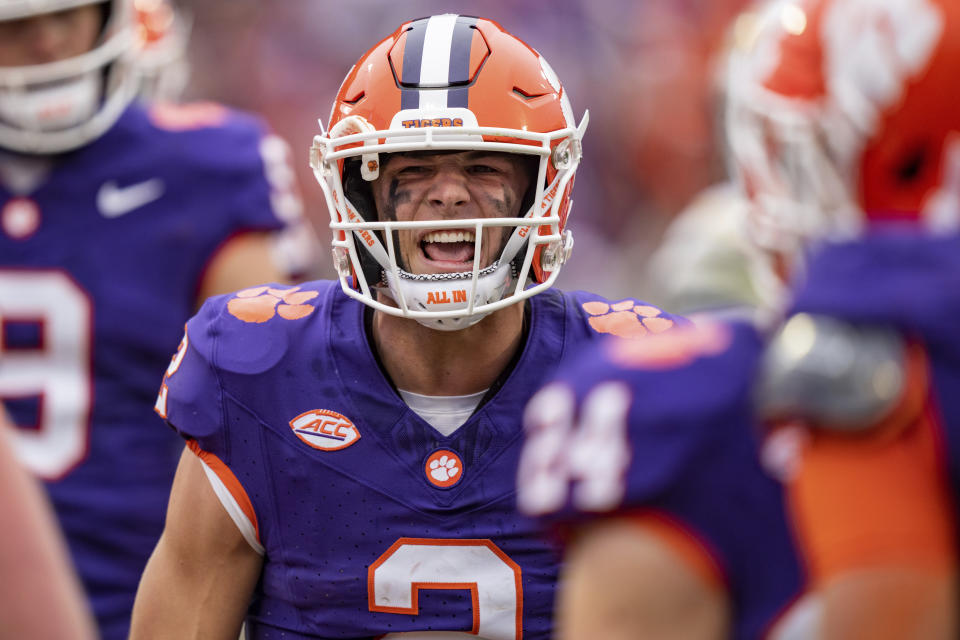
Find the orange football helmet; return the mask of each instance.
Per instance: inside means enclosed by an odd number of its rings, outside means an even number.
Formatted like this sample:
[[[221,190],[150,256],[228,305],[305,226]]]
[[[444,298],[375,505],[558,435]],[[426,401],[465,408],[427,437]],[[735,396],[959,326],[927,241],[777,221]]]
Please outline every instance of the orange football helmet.
[[[960,76],[960,4],[949,0],[777,0],[766,4],[753,30],[740,36],[745,43],[733,56],[729,68],[727,125],[734,168],[754,204],[750,227],[759,245],[793,261],[803,247],[819,238],[853,237],[870,224],[887,221],[912,222],[937,232],[960,229],[960,110],[951,96],[956,77]]]
[[[348,74],[335,99],[327,130],[314,138],[310,163],[324,192],[332,220],[334,263],[345,293],[389,314],[413,318],[432,328],[453,330],[472,325],[488,313],[533,295],[552,285],[572,247],[572,236],[565,227],[570,208],[573,179],[581,157],[581,140],[588,118],[576,124],[567,94],[544,57],[491,20],[447,14],[407,22],[361,57]],[[380,154],[417,150],[485,150],[537,157],[539,163],[532,190],[519,217],[417,222],[380,221],[364,193],[379,174]],[[411,275],[399,267],[392,235],[398,229],[475,228],[475,258],[472,272]],[[479,263],[481,237],[485,227],[513,227],[498,260],[483,269]],[[376,290],[386,288],[397,306],[376,300]]]

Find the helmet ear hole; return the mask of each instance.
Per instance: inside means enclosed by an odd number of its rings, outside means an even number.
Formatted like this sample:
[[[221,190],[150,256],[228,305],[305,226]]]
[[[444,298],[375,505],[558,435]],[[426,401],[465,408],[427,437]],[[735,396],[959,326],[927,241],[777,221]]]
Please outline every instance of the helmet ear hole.
[[[536,196],[538,186],[536,183],[539,171],[540,156],[521,156],[522,168],[529,177],[529,181],[527,189],[523,197],[519,211],[519,216],[524,216],[533,204]],[[545,183],[544,188],[548,187]]]
[[[370,182],[362,178],[361,170],[361,158],[351,157],[344,160],[343,177],[343,189],[346,199],[357,208],[357,212],[367,221],[377,220],[377,213]],[[368,284],[372,286],[378,284],[382,279],[382,268],[363,242],[356,238],[355,243],[359,249],[358,254],[364,278]],[[375,235],[382,236],[381,231],[374,231]],[[380,237],[381,243],[384,238]]]
[[[894,168],[894,176],[897,184],[908,185],[912,183],[922,175],[927,164],[930,156],[927,145],[923,144],[919,144],[907,151]]]
[[[361,159],[354,157],[344,160],[343,178],[342,182],[344,194],[349,201],[357,208],[357,212],[367,221],[373,221],[377,219],[377,214],[370,183],[362,178],[361,171]]]

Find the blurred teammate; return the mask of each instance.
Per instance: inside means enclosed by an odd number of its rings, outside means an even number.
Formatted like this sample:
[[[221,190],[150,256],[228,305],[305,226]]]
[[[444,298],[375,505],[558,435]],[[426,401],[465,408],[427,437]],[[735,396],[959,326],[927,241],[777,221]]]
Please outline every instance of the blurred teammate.
[[[15,458],[6,433],[0,433],[0,506],[5,522],[0,540],[0,574],[3,578],[0,594],[0,638],[12,640],[27,638],[42,640],[91,640],[96,636],[93,622],[58,528],[43,494]],[[4,408],[0,404],[0,429],[12,429]]]
[[[765,417],[803,421],[808,440],[787,474],[793,518],[814,586],[824,604],[823,636],[830,638],[952,638],[957,636],[957,542],[955,522],[958,482],[960,338],[956,320],[960,304],[960,114],[951,93],[960,65],[960,4],[939,0],[828,0],[783,5],[778,29],[768,31],[745,62],[732,119],[731,141],[744,181],[758,205],[751,228],[783,272],[798,278],[787,320],[767,351],[760,395]]]
[[[751,240],[749,232],[750,202],[741,185],[733,177],[734,170],[729,166],[727,178],[703,190],[673,219],[648,262],[649,279],[653,284],[651,296],[676,313],[681,313],[695,321],[701,316],[751,319],[766,325],[782,311],[784,288],[768,259]],[[716,146],[720,153],[729,159],[729,145],[725,124],[728,93],[739,85],[737,64],[748,47],[752,46],[764,17],[762,7],[768,3],[756,2],[740,13],[727,27],[723,45],[714,57],[714,71],[710,82],[711,110],[717,115],[714,119]]]
[[[142,581],[134,614],[133,638],[235,638],[242,619],[253,638],[378,637],[429,631],[503,639],[550,637],[557,564],[554,546],[536,537],[532,522],[514,512],[514,478],[520,442],[522,406],[566,352],[605,333],[637,336],[668,330],[676,320],[632,299],[611,303],[587,293],[564,293],[550,288],[573,244],[566,224],[586,119],[576,125],[569,98],[544,58],[490,20],[447,14],[407,22],[365,54],[349,73],[336,98],[327,134],[316,137],[311,161],[329,202],[340,282],[314,282],[296,288],[258,287],[210,301],[190,323],[158,398],[157,409],[188,441],[171,497],[167,526]]]
[[[568,637],[702,637],[756,637],[767,631],[775,594],[786,607],[788,592],[805,586],[809,593],[771,633],[820,638],[955,638],[956,592],[955,467],[958,268],[957,112],[945,91],[960,60],[960,6],[928,0],[771,2],[752,48],[737,63],[730,115],[732,150],[752,202],[749,230],[777,273],[794,280],[793,301],[784,326],[768,341],[748,325],[714,325],[647,343],[642,353],[618,343],[575,360],[528,408],[529,437],[519,476],[520,504],[531,512],[575,521],[576,536],[560,616]],[[788,483],[783,497],[757,465],[760,420],[801,420],[809,429],[783,427],[764,441],[764,465]],[[750,591],[758,582],[744,567],[760,570],[769,587]],[[712,583],[702,558],[725,577]]]
[[[749,201],[738,184],[730,181],[717,184],[701,192],[670,224],[648,264],[650,276],[658,301],[675,312],[684,314],[695,322],[702,316],[752,318],[761,323],[770,322],[769,316],[780,308],[782,302],[779,298],[783,288],[765,258],[751,242],[747,234]]]
[[[13,443],[20,460],[46,484],[104,638],[125,638],[137,581],[162,528],[165,506],[180,447],[177,439],[150,425],[156,384],[189,316],[207,295],[256,283],[285,279],[290,262],[278,251],[277,232],[300,216],[284,143],[266,133],[259,120],[210,104],[143,108],[131,102],[139,86],[131,5],[125,1],[60,0],[21,2],[0,0],[0,353],[0,393],[14,420]]]

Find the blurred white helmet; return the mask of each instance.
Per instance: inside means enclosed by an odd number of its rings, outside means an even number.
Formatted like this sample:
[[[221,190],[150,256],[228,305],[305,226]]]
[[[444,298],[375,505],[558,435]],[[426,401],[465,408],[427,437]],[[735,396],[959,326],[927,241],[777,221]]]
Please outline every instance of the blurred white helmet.
[[[134,96],[137,86],[137,73],[133,63],[135,52],[132,13],[128,0],[0,0],[0,22],[24,19],[88,5],[102,4],[105,9],[105,21],[95,45],[87,52],[58,61],[12,67],[0,67],[0,148],[26,153],[45,154],[64,152],[80,147],[99,137],[116,121]]]

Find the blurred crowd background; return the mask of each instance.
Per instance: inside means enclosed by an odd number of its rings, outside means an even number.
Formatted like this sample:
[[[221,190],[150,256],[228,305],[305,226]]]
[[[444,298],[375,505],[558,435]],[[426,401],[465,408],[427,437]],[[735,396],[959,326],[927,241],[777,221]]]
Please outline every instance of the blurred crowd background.
[[[326,123],[332,101],[346,72],[360,55],[406,20],[446,12],[480,15],[497,21],[542,53],[556,70],[570,95],[577,118],[588,108],[592,117],[584,143],[585,157],[578,173],[571,224],[576,241],[572,260],[561,273],[559,285],[566,289],[585,288],[612,298],[634,295],[656,303],[659,288],[649,275],[648,262],[670,221],[703,189],[725,178],[717,99],[723,52],[736,16],[748,0],[488,0],[482,3],[435,0],[349,0],[340,4],[324,0],[175,0],[174,4],[191,23],[188,54],[191,72],[185,95],[186,99],[209,99],[260,112],[292,146],[308,216],[316,228],[325,261],[321,277],[334,277],[329,258],[329,214],[306,161],[318,118]]]

